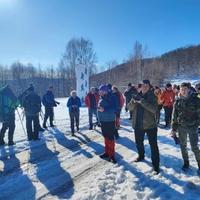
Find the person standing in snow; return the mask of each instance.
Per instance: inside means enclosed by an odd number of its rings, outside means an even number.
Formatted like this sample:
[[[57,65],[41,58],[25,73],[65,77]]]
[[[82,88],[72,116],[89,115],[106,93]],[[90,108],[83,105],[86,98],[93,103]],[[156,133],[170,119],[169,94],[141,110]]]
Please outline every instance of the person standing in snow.
[[[76,127],[78,132],[79,130],[79,123],[80,113],[81,101],[79,97],[77,95],[76,91],[74,90],[72,91],[71,92],[71,97],[68,99],[67,106],[69,109],[70,121],[71,127],[71,131],[73,137],[74,135],[74,131],[75,133],[74,126],[74,122],[76,122]]]
[[[154,172],[157,174],[159,173],[159,162],[160,160],[159,155],[159,151],[157,143],[157,128],[156,115],[158,107],[157,100],[155,95],[151,89],[149,80],[143,80],[141,87],[141,92],[136,96],[138,97],[133,97],[129,104],[128,105],[128,109],[133,112],[133,119],[132,124],[133,128],[135,131],[135,140],[137,149],[139,154],[135,161],[136,162],[138,162],[144,160],[145,155],[144,144],[144,137],[146,132],[148,138],[151,150],[151,156],[153,167]]]
[[[115,154],[115,130],[116,132],[115,123],[116,101],[116,100],[114,96],[109,90],[108,86],[104,85],[101,85],[99,88],[100,100],[99,99],[98,110],[98,117],[101,124],[101,127],[102,133],[104,137],[105,147],[105,152],[99,156],[102,158],[108,158],[110,162],[116,163]]]
[[[172,119],[172,136],[176,137],[176,132],[178,132],[178,136],[181,149],[181,151],[184,163],[182,167],[182,170],[186,171],[189,167],[189,160],[187,148],[187,136],[189,136],[189,139],[192,150],[194,152],[195,156],[198,166],[198,173],[200,176],[200,151],[198,145],[198,127],[200,124],[200,100],[195,93],[190,94],[190,85],[187,83],[182,83],[180,88],[180,92],[179,97],[176,101],[174,105]]]
[[[112,90],[114,97],[115,95],[117,106],[115,120],[115,125],[117,130],[121,127],[120,126],[120,114],[123,107],[125,101],[123,95],[116,86],[112,86]],[[119,137],[118,131],[117,131],[116,132],[116,139],[120,138]]]
[[[157,124],[159,124],[160,120],[160,113],[162,109],[163,105],[163,103],[161,99],[162,94],[162,90],[158,87],[156,86],[154,91],[154,95],[155,94],[157,98],[158,108],[156,117],[157,121]]]
[[[45,95],[43,96],[42,101],[43,104],[45,108],[45,114],[43,124],[43,128],[47,129],[46,123],[49,117],[50,124],[50,127],[54,127],[53,121],[54,119],[54,107],[55,107],[60,104],[60,103],[55,100],[53,92],[53,86],[50,86]]]
[[[172,113],[173,109],[173,105],[175,100],[175,94],[173,90],[172,91],[172,87],[171,83],[167,83],[169,84],[166,84],[166,88],[165,90],[162,94],[161,99],[163,102],[163,106],[165,113],[165,124],[166,122],[165,127],[168,128],[170,126],[171,122]]]
[[[132,95],[136,95],[137,94],[137,90],[134,86],[133,87],[131,82],[130,84],[129,82],[128,87],[125,91],[124,94],[126,102],[126,105],[125,109],[127,113],[128,111],[128,110],[127,106],[130,101],[131,101],[132,97]],[[130,116],[129,120],[133,119],[132,118],[132,113],[130,110]]]
[[[13,139],[15,127],[15,110],[18,106],[19,104],[19,100],[18,102],[17,98],[9,86],[8,85],[0,89],[0,118],[3,123],[0,133],[0,146],[5,144],[5,143],[4,139],[6,130],[8,129],[8,145],[14,145]]]
[[[39,140],[39,127],[40,129],[39,120],[39,114],[41,110],[41,101],[40,96],[35,93],[34,88],[32,85],[28,90],[27,94],[26,95],[23,99],[22,106],[24,107],[26,119],[26,126],[28,137],[28,141],[35,140]],[[33,123],[33,128],[32,126]]]
[[[99,99],[99,94],[97,93],[96,92],[94,87],[93,86],[90,90],[90,92],[86,95],[85,99],[85,103],[88,108],[89,120],[89,130],[92,130],[93,128],[93,115],[97,116],[96,117],[97,124],[98,122],[97,111],[97,107]]]

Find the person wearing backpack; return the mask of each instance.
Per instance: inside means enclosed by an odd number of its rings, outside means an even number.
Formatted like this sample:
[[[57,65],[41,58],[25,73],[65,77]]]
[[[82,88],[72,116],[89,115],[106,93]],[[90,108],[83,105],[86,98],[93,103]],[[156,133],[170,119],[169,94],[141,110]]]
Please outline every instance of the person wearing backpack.
[[[27,95],[23,98],[22,106],[23,106],[25,110],[26,122],[26,126],[28,138],[28,141],[35,140],[39,140],[39,127],[40,129],[39,122],[39,114],[41,110],[41,100],[39,95],[34,91],[34,87],[32,85],[28,90],[28,91]],[[32,125],[33,123],[33,127]]]
[[[74,126],[74,122],[76,122],[76,127],[78,132],[79,130],[79,123],[80,113],[81,101],[79,97],[78,98],[77,93],[74,89],[72,92],[71,90],[71,97],[68,99],[67,106],[69,110],[70,119],[71,127],[71,131],[73,137],[74,135],[74,131],[75,133]]]
[[[179,96],[176,100],[173,108],[172,123],[172,137],[177,137],[176,134],[178,131],[178,137],[180,145],[182,155],[183,159],[183,163],[182,170],[184,171],[188,170],[189,166],[189,159],[187,147],[187,138],[189,135],[189,139],[192,150],[193,151],[198,165],[198,169],[197,172],[199,176],[200,174],[200,150],[198,146],[198,127],[200,124],[200,100],[197,95],[198,94],[192,93],[190,93],[190,85],[187,83],[182,83],[180,88],[180,92]]]
[[[6,130],[8,129],[8,145],[14,145],[13,139],[15,127],[15,109],[18,107],[19,103],[16,96],[15,95],[9,86],[8,85],[0,89],[0,121],[4,123],[3,124],[0,133],[0,145],[4,145],[5,143],[4,139]]]

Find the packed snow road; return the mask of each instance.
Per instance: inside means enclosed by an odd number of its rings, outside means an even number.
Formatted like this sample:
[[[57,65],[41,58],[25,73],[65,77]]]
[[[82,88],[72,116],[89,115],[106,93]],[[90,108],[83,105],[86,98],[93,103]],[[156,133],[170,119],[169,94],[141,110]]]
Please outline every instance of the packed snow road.
[[[0,199],[17,199],[21,200],[44,199],[85,199],[91,200],[96,199],[100,200],[109,199],[131,199],[157,199],[192,200],[199,199],[200,195],[200,179],[196,174],[197,166],[192,152],[190,150],[191,158],[191,169],[186,173],[181,172],[182,161],[179,146],[174,144],[174,142],[169,136],[169,130],[159,129],[158,136],[158,140],[161,159],[161,173],[156,176],[152,174],[151,165],[151,152],[147,141],[145,141],[146,155],[145,161],[140,163],[135,163],[134,160],[137,155],[134,139],[134,134],[132,130],[130,121],[127,120],[128,116],[126,113],[122,113],[122,125],[120,131],[120,138],[117,142],[116,147],[117,157],[117,164],[115,165],[99,158],[97,155],[103,152],[103,139],[99,129],[90,131],[88,129],[88,117],[86,108],[81,108],[81,130],[73,138],[70,133],[68,112],[65,105],[67,99],[60,99],[61,105],[56,108],[55,113],[57,127],[44,132],[40,134],[41,140],[36,142],[27,142],[27,141],[18,117],[15,135],[16,146],[11,147],[0,148]]]

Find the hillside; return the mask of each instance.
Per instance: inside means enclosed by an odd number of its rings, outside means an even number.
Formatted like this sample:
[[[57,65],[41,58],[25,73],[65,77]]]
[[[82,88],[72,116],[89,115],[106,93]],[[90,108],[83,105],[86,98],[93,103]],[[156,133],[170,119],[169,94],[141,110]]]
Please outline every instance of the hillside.
[[[195,76],[200,76],[200,45],[195,46],[190,46],[177,49],[166,53],[158,57],[147,59],[137,60],[133,60],[126,63],[121,64],[110,70],[108,70],[90,77],[90,81],[91,85],[97,86],[102,83],[110,82],[117,85],[121,87],[121,88],[126,86],[128,82],[133,82],[131,83],[137,84],[141,80],[146,78],[151,80],[155,84],[161,84],[164,79],[168,79],[173,77],[182,76],[188,76],[186,77]]]

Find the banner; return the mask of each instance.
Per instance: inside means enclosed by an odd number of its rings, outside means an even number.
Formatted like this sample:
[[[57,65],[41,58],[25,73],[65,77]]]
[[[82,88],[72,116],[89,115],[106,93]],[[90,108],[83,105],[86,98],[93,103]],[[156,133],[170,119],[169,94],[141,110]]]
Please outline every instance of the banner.
[[[88,68],[82,65],[78,65],[76,68],[76,89],[78,97],[80,98],[82,103],[84,103],[85,96],[86,96],[89,90],[89,73]]]

